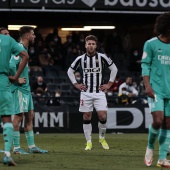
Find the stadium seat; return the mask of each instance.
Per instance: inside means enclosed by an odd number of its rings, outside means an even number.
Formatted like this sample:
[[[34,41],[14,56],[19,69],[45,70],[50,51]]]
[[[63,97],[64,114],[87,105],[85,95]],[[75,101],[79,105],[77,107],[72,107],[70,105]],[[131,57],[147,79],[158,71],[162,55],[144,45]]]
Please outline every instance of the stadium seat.
[[[46,77],[49,78],[53,79],[54,78],[58,77],[57,73],[54,71],[47,71],[45,74]]]
[[[47,91],[51,93],[52,92],[54,92],[58,89],[60,89],[60,86],[52,83],[48,84],[47,83],[47,88],[48,90]]]

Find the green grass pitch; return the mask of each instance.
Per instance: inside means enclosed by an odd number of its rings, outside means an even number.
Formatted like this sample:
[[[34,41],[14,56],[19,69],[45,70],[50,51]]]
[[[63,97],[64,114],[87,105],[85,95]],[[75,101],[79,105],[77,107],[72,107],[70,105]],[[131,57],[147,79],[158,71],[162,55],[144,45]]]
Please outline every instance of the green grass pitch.
[[[98,141],[98,134],[92,134],[93,149],[90,151],[85,151],[85,139],[83,134],[40,134],[35,136],[35,142],[38,147],[49,150],[49,154],[38,154],[20,155],[16,155],[12,154],[12,157],[18,165],[15,167],[10,167],[0,164],[0,170],[8,170],[12,169],[23,170],[148,170],[164,169],[156,167],[156,163],[158,158],[158,142],[156,145],[154,155],[154,161],[152,167],[146,167],[143,162],[146,147],[147,139],[147,134],[106,134],[106,138],[110,148],[109,150],[104,150],[101,146]],[[21,145],[23,149],[27,150],[26,140],[24,135],[22,133],[21,138]],[[3,149],[3,142],[1,134],[0,144],[0,148]],[[0,153],[0,160],[4,159],[3,158],[3,153]]]

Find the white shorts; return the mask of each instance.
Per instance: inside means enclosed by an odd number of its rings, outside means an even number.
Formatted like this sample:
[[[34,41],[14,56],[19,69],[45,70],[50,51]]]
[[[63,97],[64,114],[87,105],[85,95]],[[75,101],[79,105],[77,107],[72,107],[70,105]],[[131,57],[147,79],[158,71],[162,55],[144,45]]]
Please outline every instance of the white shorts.
[[[92,112],[94,107],[96,110],[97,111],[107,111],[108,109],[106,97],[105,93],[101,92],[103,93],[93,93],[81,92],[80,99],[80,104],[79,111],[82,112]]]

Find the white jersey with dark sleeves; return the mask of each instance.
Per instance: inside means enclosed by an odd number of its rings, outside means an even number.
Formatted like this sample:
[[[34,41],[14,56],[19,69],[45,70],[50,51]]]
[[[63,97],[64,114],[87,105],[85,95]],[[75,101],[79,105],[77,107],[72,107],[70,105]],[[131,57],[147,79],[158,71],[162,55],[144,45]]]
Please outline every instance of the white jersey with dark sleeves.
[[[87,91],[85,92],[89,92],[91,93],[96,92],[94,93],[99,93],[99,88],[103,81],[104,75],[103,77],[105,67],[110,67],[113,63],[113,61],[108,57],[104,54],[100,53],[97,53],[93,56],[88,56],[87,54],[83,54],[83,55],[77,57],[73,63],[72,62],[71,67],[74,71],[75,70],[79,67],[81,67],[83,71],[83,82],[87,87]]]

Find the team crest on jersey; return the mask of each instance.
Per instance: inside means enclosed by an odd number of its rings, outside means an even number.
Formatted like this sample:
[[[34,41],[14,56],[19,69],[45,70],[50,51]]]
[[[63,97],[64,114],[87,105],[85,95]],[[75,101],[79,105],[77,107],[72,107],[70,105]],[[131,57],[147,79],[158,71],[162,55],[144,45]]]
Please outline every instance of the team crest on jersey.
[[[16,60],[19,60],[19,56],[14,56],[15,61]]]
[[[23,47],[24,46],[20,43],[19,42],[19,46]]]
[[[142,59],[145,59],[147,56],[147,54],[144,50],[142,57]]]

